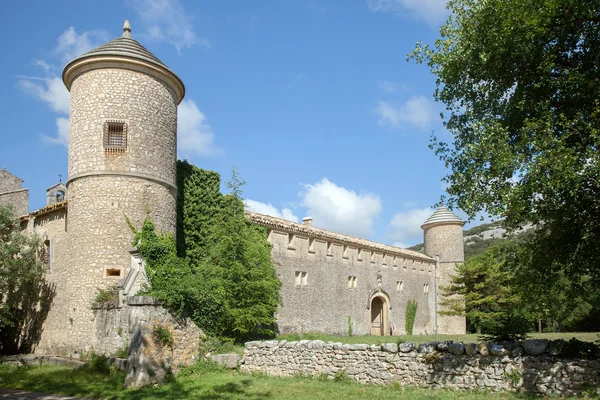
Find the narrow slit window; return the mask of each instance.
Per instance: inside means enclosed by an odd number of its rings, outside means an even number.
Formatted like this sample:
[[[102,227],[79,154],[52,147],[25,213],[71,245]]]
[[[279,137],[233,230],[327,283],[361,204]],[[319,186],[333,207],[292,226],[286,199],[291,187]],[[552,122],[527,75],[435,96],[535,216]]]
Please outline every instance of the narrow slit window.
[[[306,286],[307,286],[308,281],[307,272],[302,272],[301,279],[301,285],[305,287]]]
[[[429,293],[429,284],[424,284],[424,289],[423,287],[424,295],[428,295]]]
[[[126,151],[127,147],[127,125],[123,122],[112,121],[108,121],[104,123],[104,135],[103,142],[105,150],[109,152],[122,152]]]
[[[51,262],[50,255],[51,257],[50,250],[50,242],[49,240],[45,240],[43,244],[42,255],[42,261],[47,270],[49,271],[51,267]]]
[[[314,243],[315,239],[313,238],[309,238],[309,243],[308,252],[311,253],[315,253],[314,247]]]
[[[403,290],[404,282],[402,281],[397,281],[397,285],[396,288],[398,292],[403,292]]]
[[[348,276],[348,289],[356,289],[357,287],[357,277],[355,276]]]

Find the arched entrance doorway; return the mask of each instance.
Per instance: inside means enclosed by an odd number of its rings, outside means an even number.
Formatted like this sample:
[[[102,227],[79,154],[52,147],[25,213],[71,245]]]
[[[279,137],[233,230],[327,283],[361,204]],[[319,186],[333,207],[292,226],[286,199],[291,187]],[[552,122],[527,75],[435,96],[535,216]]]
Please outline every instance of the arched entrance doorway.
[[[372,298],[371,303],[371,326],[370,331],[371,335],[382,336],[386,335],[387,329],[387,312],[386,301],[383,297],[377,296]]]

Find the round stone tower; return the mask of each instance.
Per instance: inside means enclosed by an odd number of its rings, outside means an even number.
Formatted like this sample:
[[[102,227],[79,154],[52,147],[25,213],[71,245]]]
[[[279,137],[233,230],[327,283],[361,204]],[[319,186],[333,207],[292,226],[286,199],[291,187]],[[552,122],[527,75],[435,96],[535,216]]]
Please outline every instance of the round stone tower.
[[[93,345],[94,314],[90,306],[99,289],[114,285],[126,276],[131,262],[131,247],[132,233],[126,221],[127,216],[136,228],[141,226],[148,208],[158,231],[175,232],[176,218],[176,196],[177,106],[182,101],[185,91],[182,81],[164,64],[132,37],[129,22],[125,21],[123,35],[76,58],[67,64],[63,71],[63,81],[70,93],[70,121],[67,189],[69,193],[67,229],[71,244],[70,248],[68,282],[70,300],[67,332],[69,337],[68,352],[86,350]]]
[[[436,314],[433,321],[439,334],[462,334],[466,333],[466,321],[464,317],[440,316],[437,312],[442,310],[439,304],[441,297],[441,293],[440,288],[449,284],[451,277],[455,271],[456,265],[464,262],[464,254],[463,227],[465,223],[447,208],[441,205],[426,221],[421,227],[424,232],[424,253],[427,255],[436,259],[436,285],[435,290],[436,302]]]

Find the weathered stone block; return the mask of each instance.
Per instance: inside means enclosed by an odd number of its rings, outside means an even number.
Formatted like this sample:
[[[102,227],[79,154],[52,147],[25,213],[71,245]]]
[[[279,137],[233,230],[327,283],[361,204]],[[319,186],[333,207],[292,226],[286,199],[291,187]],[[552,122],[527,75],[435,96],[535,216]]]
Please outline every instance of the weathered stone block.
[[[241,359],[240,355],[235,353],[230,353],[228,354],[220,354],[210,355],[210,359],[216,363],[230,369],[234,369],[237,368]]]
[[[466,354],[470,355],[474,355],[477,354],[477,345],[474,343],[467,343],[466,342],[465,347]]]
[[[538,355],[546,352],[548,345],[548,340],[533,339],[535,340],[527,340],[523,341],[524,352],[529,355]]]
[[[501,345],[493,345],[491,346],[490,347],[489,352],[491,355],[498,356],[503,356],[507,354],[509,352]]]
[[[465,349],[465,345],[461,343],[451,343],[448,347],[448,352],[451,353],[455,355],[460,355],[464,353]]]
[[[406,353],[408,353],[415,350],[415,344],[411,342],[407,342],[409,343],[400,343],[399,346],[399,352]]]

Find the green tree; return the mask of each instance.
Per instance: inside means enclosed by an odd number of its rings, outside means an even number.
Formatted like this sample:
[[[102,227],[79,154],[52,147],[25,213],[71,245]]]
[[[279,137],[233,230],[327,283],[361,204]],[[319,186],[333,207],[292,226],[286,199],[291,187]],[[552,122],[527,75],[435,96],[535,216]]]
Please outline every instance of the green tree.
[[[470,326],[483,335],[484,339],[505,340],[522,339],[533,327],[533,317],[528,311],[521,292],[518,289],[518,283],[515,278],[514,267],[516,248],[512,245],[506,245],[502,247],[493,246],[484,253],[474,257],[463,264],[458,265],[456,273],[448,286],[442,288],[443,299],[440,304],[446,309],[439,314],[466,316]]]
[[[145,259],[145,268],[150,285],[145,291],[153,297],[178,314],[188,316],[209,335],[218,335],[222,332],[225,319],[225,294],[221,279],[210,270],[201,266],[193,266],[188,259],[177,256],[175,243],[173,235],[167,234],[157,234],[152,219],[147,215],[141,230],[137,230],[130,224],[135,234],[133,243]]]
[[[600,3],[596,0],[452,0],[447,4],[452,13],[432,46],[419,43],[409,57],[420,63],[426,63],[437,77],[436,100],[445,104],[444,124],[455,139],[450,143],[433,136],[431,146],[452,172],[444,179],[449,183],[447,204],[458,206],[472,216],[481,211],[504,218],[508,227],[514,228],[527,223],[539,225],[532,250],[533,266],[545,270],[546,279],[557,279],[562,271],[575,284],[584,283],[594,289],[600,282],[600,105]]]
[[[250,222],[245,216],[241,189],[244,183],[234,167],[231,180],[225,184],[232,192],[224,196],[218,192],[220,182],[218,174],[200,169],[186,162],[178,162],[179,200],[178,236],[177,245],[172,235],[157,234],[151,219],[147,217],[140,232],[130,225],[135,233],[134,246],[137,246],[146,261],[146,270],[150,281],[149,294],[177,312],[186,314],[207,333],[213,336],[233,338],[242,341],[251,338],[267,337],[274,335],[274,314],[279,301],[280,284],[271,260],[271,247],[266,238],[266,230]]]
[[[222,276],[226,294],[226,315],[227,320],[223,334],[241,340],[252,338],[270,336],[275,334],[274,326],[275,320],[274,316],[279,300],[280,283],[271,259],[271,246],[266,239],[266,230],[252,223],[245,217],[242,197],[242,187],[245,183],[234,166],[230,180],[225,185],[231,190],[230,194],[224,197],[224,205],[221,209],[219,220],[213,227],[211,245],[208,256],[205,262]]]
[[[54,285],[48,283],[45,278],[45,267],[39,258],[43,249],[39,239],[21,232],[19,219],[15,217],[13,210],[10,206],[0,206],[0,354],[13,354],[32,351],[40,338],[42,325],[48,313],[55,294]]]

